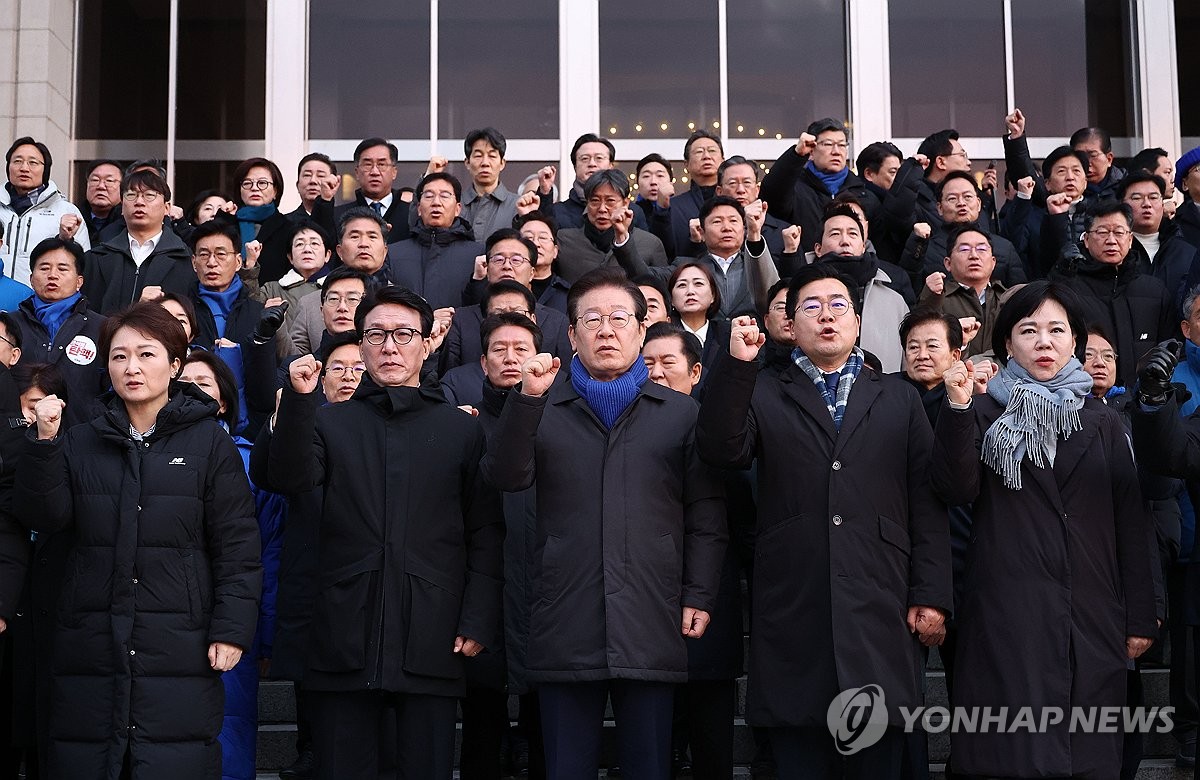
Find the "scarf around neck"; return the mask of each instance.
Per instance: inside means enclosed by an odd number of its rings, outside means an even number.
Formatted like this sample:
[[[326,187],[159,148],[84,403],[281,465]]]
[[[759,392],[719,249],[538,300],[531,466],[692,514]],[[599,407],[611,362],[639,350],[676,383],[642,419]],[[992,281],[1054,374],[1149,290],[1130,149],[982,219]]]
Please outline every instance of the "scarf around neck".
[[[845,167],[841,171],[834,173],[828,173],[819,171],[810,159],[804,166],[809,171],[821,181],[830,195],[835,196],[847,179],[849,174],[849,168]]]
[[[218,338],[224,338],[227,318],[243,287],[240,277],[235,275],[231,284],[224,292],[211,291],[200,284],[198,291],[198,295],[211,311],[214,318]]]
[[[615,228],[611,227],[605,230],[601,230],[594,226],[586,217],[583,221],[583,229],[585,237],[599,250],[607,254],[613,249],[615,238]],[[629,239],[632,240],[632,234]]]
[[[1077,358],[1072,357],[1054,378],[1046,382],[1036,381],[1015,361],[1010,359],[997,376],[988,383],[987,394],[1005,406],[1005,411],[994,421],[985,434],[981,455],[982,461],[1002,477],[1006,487],[1017,491],[1022,488],[1021,463],[1027,455],[1032,464],[1038,468],[1053,467],[1060,434],[1065,439],[1081,428],[1079,411],[1092,387],[1092,378],[1083,369]]]
[[[612,381],[602,381],[592,378],[576,354],[572,359],[570,377],[574,389],[586,402],[607,429],[611,430],[619,417],[634,401],[642,386],[648,379],[648,370],[643,360],[639,357],[625,373]]]
[[[243,244],[242,255],[246,256],[245,244],[255,239],[260,224],[276,213],[276,207],[274,203],[269,203],[261,206],[242,206],[237,209],[236,215],[239,225],[240,236]]]
[[[53,343],[57,333],[63,324],[70,316],[75,305],[81,298],[81,293],[77,292],[73,295],[62,300],[50,302],[44,301],[35,294],[32,298],[32,303],[35,315],[47,330],[50,342]]]
[[[853,384],[861,372],[864,362],[864,353],[856,345],[839,375],[836,391],[828,387],[823,374],[797,346],[791,354],[792,360],[814,383],[821,394],[836,429],[840,432],[840,428]]]

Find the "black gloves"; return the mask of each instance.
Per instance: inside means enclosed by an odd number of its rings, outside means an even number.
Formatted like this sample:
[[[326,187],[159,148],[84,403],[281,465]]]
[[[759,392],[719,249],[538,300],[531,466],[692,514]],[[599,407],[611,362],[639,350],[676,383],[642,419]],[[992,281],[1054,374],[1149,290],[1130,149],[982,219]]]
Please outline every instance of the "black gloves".
[[[1162,342],[1150,350],[1139,362],[1137,374],[1138,378],[1137,400],[1141,403],[1156,407],[1165,403],[1173,389],[1171,381],[1175,369],[1183,354],[1183,345],[1174,339]]]
[[[272,339],[281,327],[284,321],[289,302],[285,300],[278,305],[263,310],[252,336],[253,340],[259,344],[263,344]]]

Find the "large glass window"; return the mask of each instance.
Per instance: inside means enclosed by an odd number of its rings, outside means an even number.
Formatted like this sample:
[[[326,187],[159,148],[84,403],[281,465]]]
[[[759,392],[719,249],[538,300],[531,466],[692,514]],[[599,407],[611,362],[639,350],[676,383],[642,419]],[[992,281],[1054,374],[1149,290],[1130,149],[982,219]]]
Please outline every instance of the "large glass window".
[[[429,138],[429,56],[429,2],[393,2],[389,0],[310,0],[309,79],[309,136],[316,139],[344,139],[383,136],[391,138]],[[478,50],[464,42],[460,52],[463,57],[476,56]]]
[[[922,137],[945,128],[955,128],[963,136],[989,136],[1001,134],[1006,107],[1006,78],[1002,3],[962,2],[958,0],[888,0],[893,132],[896,137]]]
[[[600,5],[600,134],[629,138],[681,138],[700,126],[719,130],[719,45],[717,0],[604,0]]]
[[[152,0],[83,0],[79,3],[80,31],[78,46],[78,88],[76,92],[76,137],[94,139],[162,139],[166,137],[169,60],[169,4]],[[222,71],[215,65],[209,72],[216,74]]]
[[[440,3],[439,8],[439,102],[438,133],[441,138],[460,138],[475,127],[494,126],[508,138],[557,138],[559,134],[558,93],[558,0],[490,0],[486,3]]]
[[[799,14],[794,0],[737,0],[728,4],[727,19],[729,110],[729,137],[794,138],[814,119],[827,116],[846,119],[847,64],[844,2],[840,0],[809,0]]]
[[[177,120],[177,137],[181,139],[226,139],[263,138],[265,130],[266,36],[266,0],[180,0],[179,68]]]
[[[1200,4],[1192,0],[1175,0],[1175,28],[1177,52],[1177,66],[1180,121],[1182,137],[1200,137],[1200,101],[1191,98],[1195,93],[1196,85],[1200,83],[1200,59],[1197,55],[1196,43],[1200,40]]]

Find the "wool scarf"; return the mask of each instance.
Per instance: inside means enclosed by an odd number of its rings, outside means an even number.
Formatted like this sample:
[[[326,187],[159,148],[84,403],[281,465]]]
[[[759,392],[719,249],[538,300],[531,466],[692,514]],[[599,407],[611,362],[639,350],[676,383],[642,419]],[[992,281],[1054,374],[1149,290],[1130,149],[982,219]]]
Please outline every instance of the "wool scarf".
[[[47,330],[50,342],[53,343],[57,333],[61,327],[70,316],[75,305],[81,299],[82,295],[78,292],[73,295],[62,300],[50,302],[44,301],[35,294],[32,299],[35,316]]]
[[[1050,381],[1039,382],[1015,361],[1010,359],[995,378],[988,382],[987,393],[1005,406],[1005,411],[988,429],[983,440],[981,460],[1003,478],[1006,487],[1017,491],[1022,487],[1021,462],[1027,456],[1032,464],[1038,468],[1053,467],[1059,435],[1065,439],[1081,428],[1079,412],[1094,383],[1077,358],[1073,357]]]
[[[214,318],[218,338],[224,338],[227,318],[243,287],[240,277],[235,275],[231,284],[225,291],[221,292],[210,290],[201,285],[198,291],[198,295],[211,311]]]
[[[847,179],[849,174],[849,168],[845,167],[841,171],[833,173],[828,173],[821,171],[809,160],[804,167],[821,181],[830,195],[835,196]]]
[[[639,357],[625,373],[612,381],[602,381],[592,378],[576,354],[572,359],[570,376],[572,385],[576,391],[586,402],[607,429],[611,429],[619,417],[634,401],[642,386],[648,379],[648,370],[643,360]]]
[[[821,394],[833,421],[835,428],[839,432],[852,386],[860,373],[864,363],[864,354],[860,348],[855,346],[840,374],[836,391],[828,386],[822,373],[798,346],[792,353],[792,360],[814,383]]]
[[[245,244],[255,239],[260,224],[276,213],[276,207],[274,203],[269,203],[261,206],[242,206],[238,208],[236,214],[239,225],[240,236],[243,246],[242,255],[246,256]]]

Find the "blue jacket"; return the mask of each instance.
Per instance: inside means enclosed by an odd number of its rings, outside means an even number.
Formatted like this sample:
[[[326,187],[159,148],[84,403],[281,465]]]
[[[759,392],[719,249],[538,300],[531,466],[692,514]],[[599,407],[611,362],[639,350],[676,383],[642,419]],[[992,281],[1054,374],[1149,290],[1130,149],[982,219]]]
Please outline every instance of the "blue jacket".
[[[13,311],[26,299],[30,297],[33,293],[32,289],[4,274],[4,263],[0,260],[0,311]]]

